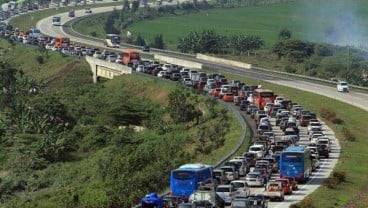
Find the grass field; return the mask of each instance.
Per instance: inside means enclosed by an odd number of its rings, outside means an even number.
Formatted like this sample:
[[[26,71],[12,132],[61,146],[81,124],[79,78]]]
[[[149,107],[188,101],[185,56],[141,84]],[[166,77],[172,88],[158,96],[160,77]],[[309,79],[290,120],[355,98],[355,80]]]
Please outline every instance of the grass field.
[[[192,31],[201,31],[204,29],[213,29],[222,34],[227,35],[242,33],[261,36],[265,41],[267,46],[269,46],[278,39],[278,34],[281,29],[286,28],[292,31],[294,37],[297,38],[317,42],[325,42],[343,45],[364,45],[367,40],[368,24],[365,20],[368,16],[368,2],[363,0],[336,1],[332,0],[327,0],[322,2],[317,0],[300,0],[293,3],[253,7],[221,9],[215,9],[187,15],[172,15],[148,21],[138,22],[124,30],[129,31],[133,34],[140,34],[148,40],[152,41],[154,36],[159,33],[163,34],[164,40],[169,46],[173,46],[179,38],[185,36]],[[79,31],[86,31],[92,24],[96,32],[100,35],[103,31],[103,23],[96,27],[95,20],[82,20],[79,24],[75,25],[75,29]]]

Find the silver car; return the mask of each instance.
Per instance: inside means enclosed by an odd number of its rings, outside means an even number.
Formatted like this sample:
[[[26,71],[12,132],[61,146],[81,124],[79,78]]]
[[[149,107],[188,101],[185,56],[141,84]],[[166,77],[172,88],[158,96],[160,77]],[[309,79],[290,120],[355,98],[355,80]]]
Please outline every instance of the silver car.
[[[220,185],[216,187],[216,194],[225,201],[224,202],[224,203],[230,205],[233,199],[234,199],[237,192],[237,190],[231,185]]]
[[[250,188],[252,186],[257,186],[259,187],[264,186],[264,180],[260,172],[250,172],[252,173],[248,173],[245,180]]]

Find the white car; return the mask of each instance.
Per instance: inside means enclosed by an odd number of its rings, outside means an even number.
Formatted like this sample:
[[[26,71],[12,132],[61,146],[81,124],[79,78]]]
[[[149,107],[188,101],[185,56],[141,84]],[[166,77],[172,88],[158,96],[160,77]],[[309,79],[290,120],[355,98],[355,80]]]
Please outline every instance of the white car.
[[[261,158],[264,157],[265,153],[265,149],[263,145],[252,145],[251,147],[250,145],[249,152],[254,153],[256,153],[257,157],[257,158]]]
[[[274,101],[274,104],[280,104],[284,99],[285,98],[281,96],[277,96]]]
[[[244,180],[235,180],[231,182],[230,181],[230,185],[232,185],[235,189],[237,191],[237,195],[243,197],[248,197],[250,194],[250,189],[246,181]]]
[[[340,92],[349,92],[349,86],[347,82],[343,81],[339,81],[337,84],[337,91]]]
[[[45,49],[50,50],[52,49],[54,45],[50,43],[49,43],[45,45]]]
[[[216,187],[216,193],[219,197],[223,199],[225,204],[229,205],[235,197],[237,191],[236,190],[232,185],[220,185]]]

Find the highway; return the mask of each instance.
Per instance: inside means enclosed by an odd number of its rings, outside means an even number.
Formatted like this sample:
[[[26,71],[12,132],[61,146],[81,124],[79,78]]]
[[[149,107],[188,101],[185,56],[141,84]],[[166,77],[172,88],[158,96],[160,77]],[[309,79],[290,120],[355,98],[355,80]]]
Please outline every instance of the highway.
[[[341,93],[337,92],[336,88],[324,85],[285,77],[286,76],[271,74],[267,74],[263,72],[255,70],[248,70],[236,67],[233,67],[221,64],[200,60],[186,56],[181,58],[202,63],[206,69],[207,68],[225,71],[233,74],[264,80],[272,83],[307,91],[325,96],[344,102],[368,111],[368,94],[351,91],[350,93]],[[102,41],[95,40],[91,39],[87,39],[66,33],[67,30],[70,30],[70,24],[65,24],[65,27],[52,26],[51,23],[52,16],[39,21],[36,26],[46,35],[53,36],[68,35],[72,41],[92,46],[100,47],[104,47]],[[112,6],[108,7],[92,8],[93,14],[111,11],[115,8]],[[59,15],[62,17],[62,23],[66,23],[74,19],[68,17],[68,13],[63,13]],[[85,14],[83,10],[76,10],[76,18],[92,14]],[[167,55],[174,55],[170,53]]]
[[[336,88],[314,83],[293,79],[271,74],[267,74],[254,70],[247,70],[236,67],[232,67],[192,58],[185,57],[184,59],[188,59],[202,63],[207,68],[222,71],[252,78],[264,80],[273,83],[286,86],[311,92],[322,95],[342,101],[358,107],[368,111],[368,95],[366,94],[356,92],[342,93],[337,92]],[[321,166],[318,171],[313,173],[312,178],[305,184],[301,184],[298,191],[294,191],[293,195],[285,197],[285,202],[269,202],[270,207],[287,207],[291,204],[301,200],[307,195],[315,190],[321,183],[324,178],[327,178],[335,165],[339,156],[340,148],[338,143],[331,129],[324,125],[325,132],[332,139],[333,143],[331,157],[328,159],[321,159]],[[53,36],[68,35],[71,39],[73,41],[92,46],[99,47],[103,47],[102,41],[98,40],[85,39],[67,34],[65,28],[51,25],[51,16],[38,22],[37,25],[41,32],[49,36]],[[93,13],[112,11],[114,7],[104,7],[102,8],[94,8]],[[62,18],[62,24],[72,20],[72,18],[67,17],[67,13],[59,14]],[[306,140],[306,128],[301,128],[302,140]],[[76,17],[81,17],[85,15],[84,10],[78,10],[76,13]],[[261,193],[264,188],[253,188],[252,192],[257,193]],[[281,135],[281,131],[277,131],[277,134]],[[278,130],[278,126],[273,128]],[[66,27],[70,27],[67,23]]]

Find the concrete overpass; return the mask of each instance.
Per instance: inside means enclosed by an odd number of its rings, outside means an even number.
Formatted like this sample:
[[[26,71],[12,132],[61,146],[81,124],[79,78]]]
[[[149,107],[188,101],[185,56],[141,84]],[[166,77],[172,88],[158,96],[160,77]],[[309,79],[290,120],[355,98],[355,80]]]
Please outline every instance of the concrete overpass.
[[[118,76],[124,74],[132,74],[132,70],[131,67],[130,67],[120,64],[110,62],[96,58],[88,56],[85,57],[85,58],[87,62],[88,62],[93,73],[93,82],[96,83],[98,79],[98,77],[103,77],[108,79],[112,79],[116,76]]]

